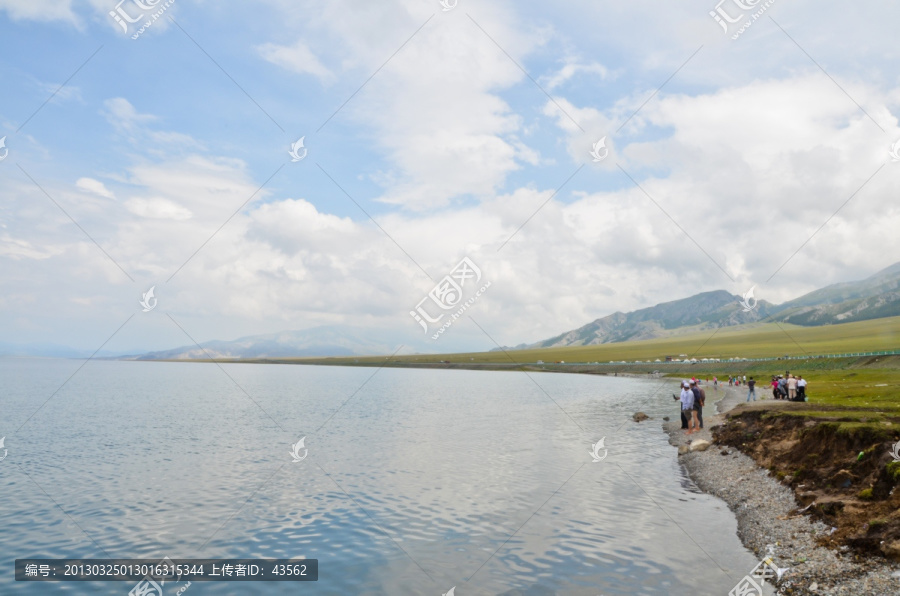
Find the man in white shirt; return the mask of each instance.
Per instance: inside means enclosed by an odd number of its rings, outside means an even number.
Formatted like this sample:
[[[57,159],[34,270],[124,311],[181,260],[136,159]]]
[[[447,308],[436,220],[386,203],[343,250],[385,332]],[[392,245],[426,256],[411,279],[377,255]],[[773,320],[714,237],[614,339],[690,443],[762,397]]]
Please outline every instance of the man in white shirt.
[[[682,410],[688,420],[688,429],[685,434],[691,434],[699,431],[699,422],[697,416],[697,412],[693,409],[694,401],[694,394],[691,390],[688,382],[686,380],[682,385],[682,390],[680,396]]]
[[[797,380],[797,396],[799,401],[805,401],[806,395],[806,389],[807,383],[806,379],[802,378],[802,375],[798,375]]]

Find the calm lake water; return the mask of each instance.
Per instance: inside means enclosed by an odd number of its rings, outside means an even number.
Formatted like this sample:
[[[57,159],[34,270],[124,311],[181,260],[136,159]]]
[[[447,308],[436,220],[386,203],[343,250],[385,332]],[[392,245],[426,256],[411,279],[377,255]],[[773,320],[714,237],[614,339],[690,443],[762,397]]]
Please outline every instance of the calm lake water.
[[[735,519],[723,502],[699,492],[685,476],[660,426],[662,416],[678,416],[670,381],[540,373],[388,369],[263,365],[89,361],[58,391],[83,360],[0,359],[0,436],[6,436],[7,459],[0,462],[0,594],[127,594],[133,585],[118,582],[40,583],[14,582],[13,560],[31,557],[76,558],[318,558],[318,583],[193,583],[184,594],[442,595],[455,586],[455,596],[490,595],[726,594],[758,561],[737,540]],[[293,464],[290,446],[306,435],[308,458]],[[608,457],[594,464],[589,450],[603,436]],[[637,409],[655,418],[638,425],[629,419]],[[20,426],[53,394],[52,398],[17,432]],[[181,586],[168,583],[167,595]]]

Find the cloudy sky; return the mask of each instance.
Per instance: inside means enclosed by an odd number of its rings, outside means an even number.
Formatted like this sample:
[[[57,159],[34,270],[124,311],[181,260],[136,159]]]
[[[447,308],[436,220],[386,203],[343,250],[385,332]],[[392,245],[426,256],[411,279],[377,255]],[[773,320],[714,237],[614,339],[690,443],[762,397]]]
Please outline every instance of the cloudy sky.
[[[227,2],[144,0],[0,0],[0,136],[6,136],[0,164],[0,343],[59,344],[90,352],[162,349],[199,341],[327,325],[347,327],[390,346],[422,351],[485,349],[544,338],[604,316],[720,288],[739,295],[756,284],[756,297],[778,303],[829,283],[863,278],[900,260],[898,197],[900,167],[888,153],[900,136],[900,53],[895,30],[900,7],[888,0],[827,8],[810,1],[713,0],[548,3],[489,0],[436,0]],[[476,264],[490,288],[436,341],[409,314],[465,256]],[[139,300],[153,286],[157,307],[144,313]],[[288,151],[303,136],[303,146],[294,162]],[[443,311],[427,300],[422,306],[432,317]],[[475,292],[470,278],[463,299]]]

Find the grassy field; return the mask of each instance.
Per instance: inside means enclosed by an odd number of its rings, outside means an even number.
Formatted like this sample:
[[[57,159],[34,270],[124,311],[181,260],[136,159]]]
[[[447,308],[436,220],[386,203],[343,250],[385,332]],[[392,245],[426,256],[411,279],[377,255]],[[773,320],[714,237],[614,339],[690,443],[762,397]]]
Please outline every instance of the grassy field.
[[[636,361],[665,360],[666,356],[678,357],[682,354],[697,358],[751,358],[812,355],[900,349],[900,316],[875,320],[818,327],[805,327],[773,323],[731,327],[649,340],[581,347],[570,347],[529,350],[419,355],[399,355],[392,358],[392,362],[418,364],[446,362],[457,363],[505,364],[543,361],[547,363],[562,361],[569,363],[583,362]],[[278,359],[279,362],[295,362],[332,364],[383,364],[385,356],[378,357]]]

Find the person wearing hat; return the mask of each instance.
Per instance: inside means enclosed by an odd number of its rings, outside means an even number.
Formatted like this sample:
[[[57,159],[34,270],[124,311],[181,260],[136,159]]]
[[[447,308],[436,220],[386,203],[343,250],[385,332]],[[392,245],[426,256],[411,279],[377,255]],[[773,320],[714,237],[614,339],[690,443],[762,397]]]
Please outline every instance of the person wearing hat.
[[[681,430],[688,430],[689,428],[688,422],[688,418],[685,411],[680,403],[679,405],[681,421]],[[679,401],[681,398],[677,395],[673,393],[672,396],[675,401]],[[683,383],[681,388],[684,389]]]
[[[694,403],[695,397],[689,383],[685,380],[681,393],[680,399],[683,412],[688,421],[688,429],[686,434],[690,434],[699,431],[699,424],[696,410],[694,410]]]

